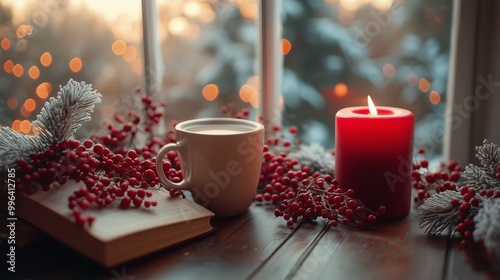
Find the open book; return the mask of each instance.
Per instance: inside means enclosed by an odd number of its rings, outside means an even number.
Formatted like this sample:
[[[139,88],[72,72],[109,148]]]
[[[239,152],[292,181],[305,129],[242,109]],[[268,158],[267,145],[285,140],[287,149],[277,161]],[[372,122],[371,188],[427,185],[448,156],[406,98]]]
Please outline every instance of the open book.
[[[31,223],[45,232],[95,261],[106,267],[113,267],[128,261],[200,236],[213,231],[210,220],[214,214],[194,202],[179,197],[171,198],[165,189],[153,190],[152,199],[157,201],[157,206],[148,208],[140,207],[141,208],[120,209],[116,207],[101,209],[90,209],[81,213],[94,215],[96,219],[91,226],[83,228],[74,223],[71,211],[68,207],[68,197],[76,190],[83,187],[81,183],[69,182],[63,186],[57,187],[48,192],[40,191],[32,195],[26,195],[18,192],[16,196],[16,215]]]

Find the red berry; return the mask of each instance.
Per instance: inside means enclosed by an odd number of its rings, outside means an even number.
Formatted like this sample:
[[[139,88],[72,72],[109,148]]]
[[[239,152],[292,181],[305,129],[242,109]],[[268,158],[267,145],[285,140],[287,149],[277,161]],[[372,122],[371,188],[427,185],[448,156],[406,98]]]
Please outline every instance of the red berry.
[[[131,202],[132,201],[130,197],[126,196],[124,196],[121,201],[120,204],[120,208],[124,209],[128,208]]]
[[[375,215],[371,214],[369,216],[368,214],[367,221],[370,223],[375,223],[377,219]]]
[[[156,173],[151,169],[147,169],[144,173],[145,178],[151,181],[152,180],[154,180],[156,176]]]

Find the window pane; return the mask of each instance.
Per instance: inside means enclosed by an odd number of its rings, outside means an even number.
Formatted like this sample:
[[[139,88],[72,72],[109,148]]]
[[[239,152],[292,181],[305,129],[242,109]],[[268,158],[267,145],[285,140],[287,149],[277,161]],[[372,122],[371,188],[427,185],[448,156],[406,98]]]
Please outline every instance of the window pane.
[[[0,114],[3,125],[11,126],[19,131],[18,123],[34,120],[47,99],[56,95],[60,85],[64,86],[70,78],[92,84],[94,88],[104,94],[103,104],[96,108],[94,126],[98,126],[104,118],[112,117],[112,108],[120,107],[120,97],[133,91],[135,86],[140,85],[143,74],[142,49],[142,29],[140,1],[84,1],[80,0],[56,1],[27,0],[23,1],[7,0],[0,3],[0,38],[1,42],[0,57],[0,89],[1,95]]]
[[[284,37],[291,42],[291,50],[285,57],[284,92],[288,115],[293,118],[292,122],[299,122],[308,128],[305,137],[309,141],[320,141],[327,146],[333,146],[334,123],[335,113],[343,107],[367,105],[367,95],[371,96],[376,105],[400,107],[411,110],[416,117],[415,146],[425,147],[431,154],[440,154],[444,128],[444,116],[449,55],[451,22],[451,1],[432,1],[428,0],[406,1],[381,0],[377,1],[349,0],[301,1],[284,1]]]

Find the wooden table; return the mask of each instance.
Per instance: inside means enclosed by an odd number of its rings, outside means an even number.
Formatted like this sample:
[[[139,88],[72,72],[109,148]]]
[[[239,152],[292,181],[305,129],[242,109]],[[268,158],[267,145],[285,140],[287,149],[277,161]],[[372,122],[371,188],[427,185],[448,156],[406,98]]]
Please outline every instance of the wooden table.
[[[480,251],[466,252],[460,248],[458,242],[449,236],[434,237],[426,236],[419,227],[413,212],[406,218],[390,222],[385,222],[370,230],[359,230],[341,227],[333,228],[326,226],[324,221],[298,224],[295,228],[286,227],[284,219],[273,216],[274,206],[255,203],[245,214],[231,218],[213,218],[212,223],[219,230],[212,234],[110,270],[102,268],[58,242],[47,237],[42,238],[16,251],[16,269],[15,278],[40,279],[114,279],[118,280],[147,279],[413,279],[448,279],[452,280],[475,279],[500,279],[500,261],[487,260]]]

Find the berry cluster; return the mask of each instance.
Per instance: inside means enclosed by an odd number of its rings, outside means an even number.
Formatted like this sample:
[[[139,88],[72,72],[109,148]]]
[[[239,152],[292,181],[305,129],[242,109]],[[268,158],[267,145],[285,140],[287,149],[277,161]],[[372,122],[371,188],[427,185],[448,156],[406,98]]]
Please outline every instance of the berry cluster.
[[[113,117],[113,122],[108,123],[106,127],[107,132],[102,135],[94,135],[90,138],[97,143],[101,143],[106,147],[110,149],[113,153],[122,154],[126,153],[129,149],[139,145],[140,140],[138,136],[141,133],[146,134],[149,141],[141,150],[145,158],[150,158],[156,153],[155,148],[161,147],[162,144],[174,141],[172,138],[173,133],[167,133],[167,137],[161,140],[153,137],[153,129],[160,121],[163,114],[159,111],[159,107],[153,101],[151,97],[142,95],[140,98],[141,102],[140,115],[133,110],[129,110],[126,116],[116,112]],[[162,101],[160,107],[166,106]],[[139,88],[136,93],[140,93]]]
[[[250,110],[248,108],[244,108],[238,111],[234,103],[231,103],[226,106],[222,106],[220,109],[220,111],[223,115],[223,116],[231,118],[243,119],[248,118],[250,114]]]
[[[496,169],[497,171],[496,176],[495,174],[496,178],[499,178],[500,180],[500,165],[498,165]]]
[[[477,213],[481,206],[482,201],[487,198],[493,197],[498,198],[500,197],[500,192],[492,189],[483,189],[478,192],[472,187],[463,186],[459,190],[461,197],[460,199],[455,199],[451,200],[451,204],[454,208],[459,210],[459,215],[457,219],[458,224],[455,230],[459,233],[462,238],[461,243],[462,248],[468,248],[472,245],[473,241],[473,233],[475,225],[473,218]]]
[[[442,192],[448,190],[457,190],[457,183],[460,178],[460,172],[463,168],[452,160],[447,163],[442,162],[438,170],[433,172],[429,168],[429,161],[424,157],[425,151],[424,149],[420,148],[417,153],[423,157],[419,160],[415,161],[413,165],[412,176],[412,184],[415,189],[417,189],[417,195],[415,198],[415,202],[420,202],[430,197],[432,194]]]
[[[117,201],[120,208],[126,209],[130,206],[139,207],[148,207],[156,205],[156,201],[148,199],[153,195],[149,189],[160,183],[154,167],[155,159],[150,160],[138,158],[136,150],[131,150],[125,155],[112,153],[109,149],[99,144],[95,144],[90,140],[86,140],[82,143],[77,140],[65,140],[60,143],[55,143],[46,151],[38,154],[34,153],[30,155],[30,162],[23,159],[18,160],[19,167],[16,171],[18,175],[18,188],[28,193],[33,193],[40,185],[42,190],[49,191],[55,183],[62,185],[68,181],[83,182],[84,187],[74,192],[68,199],[68,206],[73,212],[76,223],[82,226],[93,223],[93,216],[84,217],[80,212],[89,209],[93,206],[97,208],[109,207]],[[168,166],[165,161],[164,166]]]
[[[300,164],[298,160],[289,157],[287,151],[291,150],[293,144],[284,138],[280,126],[272,126],[274,134],[266,139],[260,177],[260,185],[254,200],[258,202],[266,201],[279,206],[275,211],[275,216],[284,218],[288,226],[293,226],[300,217],[306,221],[315,220],[319,217],[329,220],[332,226],[337,226],[339,222],[346,225],[356,225],[361,227],[367,223],[374,223],[381,214],[385,213],[386,208],[382,206],[375,212],[365,208],[360,200],[354,199],[354,191],[350,189],[345,191],[338,186],[338,182],[328,174],[323,174],[317,171],[313,172],[310,166]],[[296,126],[288,127],[288,132],[296,138],[298,131]]]
[[[95,218],[89,215],[85,216],[81,212],[93,207],[98,208],[111,207],[115,205],[123,209],[131,207],[147,207],[156,206],[157,202],[151,199],[152,195],[150,189],[158,186],[160,182],[155,167],[156,160],[155,156],[159,148],[167,143],[176,141],[173,131],[168,131],[163,139],[153,137],[151,132],[154,126],[158,124],[162,115],[158,110],[151,97],[141,96],[142,106],[142,115],[130,110],[126,116],[115,114],[114,121],[107,126],[108,133],[101,136],[96,135],[82,142],[75,140],[65,140],[59,143],[52,144],[48,150],[44,152],[31,154],[29,159],[19,159],[17,171],[18,177],[17,187],[28,193],[33,193],[41,186],[41,190],[48,191],[55,185],[63,185],[69,180],[84,183],[84,187],[74,192],[68,199],[68,206],[72,211],[77,224],[83,226],[92,224]],[[164,172],[171,181],[178,182],[182,180],[182,174],[178,155],[172,152],[167,154],[163,161]],[[141,147],[137,148],[138,133],[145,133],[150,135]],[[183,195],[180,190],[170,190],[170,196],[176,196]]]
[[[306,177],[305,173],[301,173],[301,177],[305,177],[298,184],[295,195],[290,195],[282,201],[278,209],[275,210],[275,216],[284,218],[287,222],[287,226],[293,226],[300,216],[305,220],[315,220],[319,217],[329,220],[331,226],[336,227],[340,222],[345,225],[349,225],[353,224],[359,227],[363,227],[367,223],[376,223],[377,217],[386,212],[385,206],[380,206],[377,213],[365,208],[360,201],[354,198],[354,190],[350,189],[344,191],[338,187],[338,182],[329,175],[322,176],[316,172],[313,176]]]

